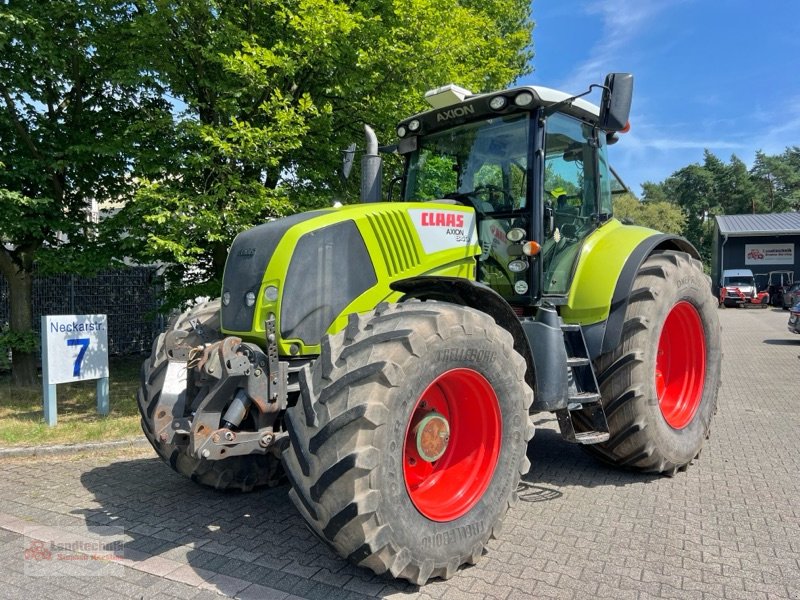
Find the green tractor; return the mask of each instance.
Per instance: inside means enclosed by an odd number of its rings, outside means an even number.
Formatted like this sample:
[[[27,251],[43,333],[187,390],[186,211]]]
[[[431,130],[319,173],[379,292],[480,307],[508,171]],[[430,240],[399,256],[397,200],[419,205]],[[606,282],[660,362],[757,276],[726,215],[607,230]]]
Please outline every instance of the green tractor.
[[[145,364],[138,398],[144,432],[160,456],[177,472],[213,488],[244,490],[288,480],[292,501],[314,533],[352,563],[422,585],[432,577],[450,578],[463,564],[476,562],[515,501],[520,477],[528,471],[527,447],[534,433],[531,414],[555,412],[562,435],[609,465],[672,476],[699,455],[716,408],[721,355],[716,303],[696,250],[683,238],[621,223],[612,217],[612,179],[606,149],[626,127],[632,94],[632,76],[619,72],[606,78],[600,108],[578,97],[536,86],[476,95],[452,85],[425,94],[433,109],[401,121],[393,150],[405,159],[400,202],[380,202],[381,161],[375,136],[367,127],[367,149],[362,161],[362,203],[308,212],[263,224],[236,236],[228,256],[220,298],[186,311],[158,338]]]

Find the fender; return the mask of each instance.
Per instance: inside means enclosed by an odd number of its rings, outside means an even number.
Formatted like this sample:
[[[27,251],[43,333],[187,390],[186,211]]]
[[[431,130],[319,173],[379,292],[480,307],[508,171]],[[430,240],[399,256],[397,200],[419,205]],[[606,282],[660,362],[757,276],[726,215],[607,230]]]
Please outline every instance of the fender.
[[[527,364],[526,381],[535,392],[532,410],[538,412],[565,408],[568,397],[567,356],[563,334],[556,311],[551,307],[542,307],[535,319],[520,320],[506,300],[490,287],[478,282],[461,278],[440,276],[430,277],[423,276],[401,280],[391,284],[392,290],[405,294],[398,300],[402,302],[412,299],[444,301],[473,308],[492,316],[498,325],[512,334],[515,350],[523,356]]]
[[[609,311],[606,319],[596,323],[582,324],[589,354],[592,359],[611,351],[618,346],[621,340],[625,314],[636,275],[644,261],[654,253],[663,250],[672,250],[685,252],[694,258],[700,259],[699,251],[686,239],[673,234],[660,234],[656,233],[638,242],[628,255],[619,271],[609,305]],[[565,321],[574,322],[566,316]]]
[[[435,276],[422,276],[395,281],[390,284],[390,289],[404,294],[398,301],[403,302],[411,299],[428,300],[437,300],[470,307],[490,315],[499,326],[510,332],[513,338],[514,349],[524,357],[527,365],[526,381],[534,390],[535,368],[531,350],[526,333],[512,308],[502,296],[486,285],[476,281],[457,277]]]

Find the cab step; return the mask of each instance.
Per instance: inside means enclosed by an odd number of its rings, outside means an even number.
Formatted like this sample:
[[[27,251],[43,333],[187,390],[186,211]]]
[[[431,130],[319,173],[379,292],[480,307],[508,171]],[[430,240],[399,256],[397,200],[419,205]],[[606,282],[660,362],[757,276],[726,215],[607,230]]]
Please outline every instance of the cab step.
[[[567,365],[571,372],[574,388],[570,393],[567,408],[555,411],[562,435],[566,441],[582,444],[595,444],[607,441],[610,437],[607,420],[602,405],[599,389],[581,327],[576,324],[561,324],[567,356]],[[576,421],[578,425],[576,432]]]

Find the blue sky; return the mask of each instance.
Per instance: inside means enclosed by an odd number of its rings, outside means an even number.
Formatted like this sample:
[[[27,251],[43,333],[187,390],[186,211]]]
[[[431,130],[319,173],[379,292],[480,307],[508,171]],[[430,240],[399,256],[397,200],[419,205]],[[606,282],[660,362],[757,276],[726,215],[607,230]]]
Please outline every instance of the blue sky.
[[[794,0],[570,0],[533,0],[534,42],[533,74],[521,79],[519,84],[539,84],[575,93],[583,92],[591,82],[602,83],[605,72],[630,71],[635,76],[631,131],[610,149],[611,161],[620,176],[638,196],[641,192],[640,184],[646,180],[660,182],[682,166],[701,161],[706,147],[726,162],[734,153],[750,167],[757,149],[775,155],[791,145],[800,145],[800,2]]]

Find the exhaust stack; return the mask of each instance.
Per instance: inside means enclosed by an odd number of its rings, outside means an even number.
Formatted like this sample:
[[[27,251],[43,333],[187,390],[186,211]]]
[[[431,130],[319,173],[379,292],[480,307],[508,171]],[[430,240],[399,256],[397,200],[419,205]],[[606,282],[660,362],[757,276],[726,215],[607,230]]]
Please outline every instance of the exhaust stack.
[[[366,140],[366,150],[364,155],[361,160],[361,189],[360,194],[361,202],[365,203],[370,202],[377,202],[381,200],[382,160],[378,153],[378,142],[377,137],[373,129],[369,125],[364,125]]]

